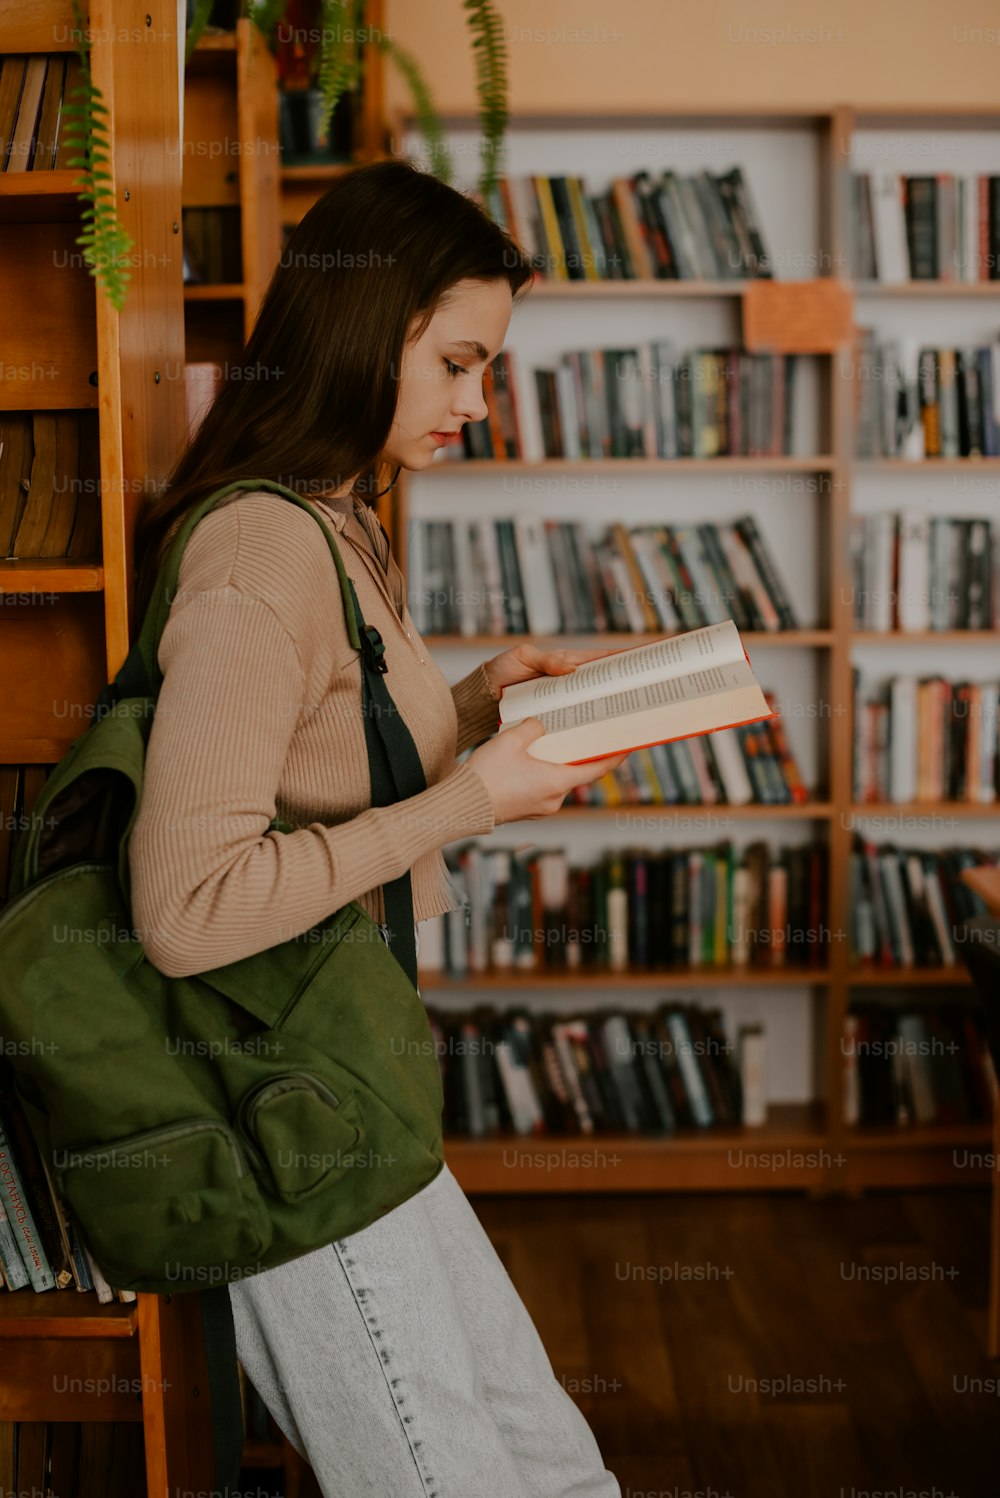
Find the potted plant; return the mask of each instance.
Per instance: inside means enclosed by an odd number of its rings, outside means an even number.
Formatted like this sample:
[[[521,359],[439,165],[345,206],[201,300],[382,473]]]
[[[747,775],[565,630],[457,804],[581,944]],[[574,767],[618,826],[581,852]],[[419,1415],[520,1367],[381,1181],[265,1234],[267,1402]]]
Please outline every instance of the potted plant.
[[[314,110],[311,125],[304,126],[298,142],[310,133],[332,151],[343,150],[351,138],[351,105],[361,89],[365,46],[373,44],[398,67],[410,90],[418,125],[428,145],[430,170],[443,181],[450,182],[452,173],[442,125],[428,84],[413,55],[378,28],[365,25],[365,0],[316,0],[311,9],[300,0],[243,0],[249,14],[277,53],[291,92],[310,96],[301,107]],[[479,195],[484,202],[499,177],[507,116],[507,57],[501,21],[492,0],[462,0],[473,48],[482,139]],[[188,57],[213,12],[213,0],[192,0],[193,13],[187,34]],[[318,31],[319,45],[295,42],[295,31]],[[314,23],[303,28],[303,18]]]

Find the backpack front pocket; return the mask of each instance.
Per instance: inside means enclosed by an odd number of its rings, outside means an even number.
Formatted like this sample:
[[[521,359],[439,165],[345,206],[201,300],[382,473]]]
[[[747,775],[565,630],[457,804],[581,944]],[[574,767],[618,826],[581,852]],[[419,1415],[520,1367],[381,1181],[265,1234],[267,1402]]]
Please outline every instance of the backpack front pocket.
[[[359,1164],[357,1148],[364,1134],[360,1110],[355,1094],[341,1090],[336,1093],[317,1077],[305,1071],[289,1072],[257,1085],[240,1100],[237,1124],[266,1162],[279,1199],[291,1203],[309,1199]]]
[[[271,1242],[272,1225],[237,1136],[218,1119],[192,1118],[142,1132],[111,1143],[55,1152],[53,1158],[61,1191],[84,1232],[88,1246],[114,1288],[165,1291],[222,1284],[263,1267],[258,1261]]]

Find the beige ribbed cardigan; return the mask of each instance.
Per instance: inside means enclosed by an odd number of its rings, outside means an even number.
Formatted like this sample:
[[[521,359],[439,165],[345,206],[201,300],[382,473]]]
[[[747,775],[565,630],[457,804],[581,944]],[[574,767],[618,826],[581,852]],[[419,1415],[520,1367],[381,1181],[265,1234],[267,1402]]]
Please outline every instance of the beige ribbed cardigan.
[[[385,919],[380,886],[410,868],[416,920],[460,907],[440,849],[452,840],[490,832],[496,819],[486,784],[467,761],[456,766],[456,755],[496,732],[500,714],[481,665],[451,689],[420,638],[405,602],[403,580],[376,520],[358,499],[313,501],[331,523],[365,619],[381,632],[389,665],[385,682],[417,746],[429,788],[390,807],[373,808],[361,710],[361,670],[348,639],[334,561],[316,519],[292,501],[261,491],[236,491],[198,523],[186,547],[158,658],[164,677],[148,745],[143,793],[129,845],[133,922],[152,962],[169,976],[188,976],[244,957],[300,934],[354,898],[378,921]],[[265,831],[275,815],[295,826],[290,834]]]

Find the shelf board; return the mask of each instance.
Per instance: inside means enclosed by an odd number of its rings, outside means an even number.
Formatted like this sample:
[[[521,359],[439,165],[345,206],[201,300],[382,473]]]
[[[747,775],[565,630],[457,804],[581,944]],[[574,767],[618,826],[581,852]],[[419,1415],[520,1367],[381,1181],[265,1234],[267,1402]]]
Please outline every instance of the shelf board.
[[[245,295],[244,283],[190,283],[183,286],[184,302],[195,302],[233,300],[242,300]]]
[[[764,1126],[686,1130],[658,1136],[613,1133],[585,1135],[503,1135],[477,1139],[445,1135],[445,1159],[464,1190],[474,1192],[618,1191],[803,1187],[819,1184],[825,1171],[821,1153],[828,1144],[821,1104],[772,1104]],[[734,1149],[751,1154],[767,1154],[768,1163],[755,1170],[747,1161],[730,1159]],[[787,1162],[775,1164],[780,1152],[790,1152]]]
[[[826,124],[831,118],[831,110],[775,103],[759,108],[740,105],[729,106],[715,103],[705,109],[692,105],[665,106],[659,99],[649,104],[609,109],[597,118],[593,112],[570,107],[565,109],[528,109],[511,114],[507,125],[510,131],[549,129],[609,130],[619,126],[634,128],[655,127],[706,129],[742,125],[783,129]],[[477,114],[461,109],[442,111],[441,121],[445,129],[480,130],[480,120]],[[398,111],[398,118],[404,127],[416,123],[411,109],[403,108]]]
[[[933,458],[917,459],[886,458],[856,459],[853,466],[860,472],[884,472],[925,471],[934,473],[976,471],[986,470],[1000,473],[1000,457]]]
[[[995,646],[998,641],[998,632],[993,630],[968,630],[922,631],[907,632],[898,630],[886,631],[851,631],[851,642],[876,645],[887,644],[899,645],[910,644],[957,644],[974,645],[987,644]]]
[[[222,51],[228,51],[235,52],[237,48],[237,39],[235,31],[222,29],[215,30],[206,29],[196,43],[195,53],[208,53]]]
[[[1000,281],[964,282],[938,280],[934,281],[913,281],[885,284],[877,282],[857,282],[853,284],[854,295],[865,297],[995,297],[1000,296]]]
[[[80,168],[9,172],[0,173],[0,222],[33,221],[39,219],[71,219],[79,215],[81,205],[77,183],[81,175]]]
[[[813,802],[770,805],[755,803],[740,805],[725,803],[688,803],[672,805],[657,802],[623,803],[616,805],[583,805],[572,803],[563,806],[554,815],[560,818],[567,816],[606,816],[622,813],[650,814],[661,813],[665,819],[677,815],[709,815],[721,818],[738,817],[753,819],[825,819],[833,816],[833,807],[829,802]]]
[[[610,279],[578,281],[561,281],[539,277],[536,273],[530,292],[531,298],[586,299],[603,297],[732,298],[742,297],[747,281],[664,280],[645,278],[626,280]]]
[[[922,986],[966,986],[971,981],[967,971],[963,966],[942,967],[849,968],[847,978],[848,986],[854,988]]]
[[[15,560],[9,559],[0,561],[0,595],[19,592],[99,592],[104,590],[104,569],[99,559],[87,560],[73,560],[65,558],[24,558]]]
[[[779,455],[768,457],[667,458],[554,459],[530,460],[461,459],[441,461],[419,472],[436,476],[466,474],[470,471],[494,471],[502,473],[575,473],[588,474],[596,472],[635,473],[760,471],[813,473],[834,471],[839,465],[831,454],[806,457]],[[993,462],[1000,468],[1000,459]]]
[[[1000,802],[987,803],[956,801],[934,801],[901,803],[879,802],[852,804],[849,808],[849,814],[856,817],[891,817],[906,816],[915,817],[933,815],[937,817],[994,818],[1000,811]]]
[[[334,180],[352,169],[359,163],[349,162],[323,162],[282,165],[279,174],[282,183],[306,183],[316,181]]]
[[[481,973],[471,972],[465,977],[452,976],[441,970],[418,970],[420,991],[440,990],[444,991],[497,990],[524,988],[595,989],[622,987],[648,989],[680,986],[693,988],[795,986],[826,984],[831,980],[828,969],[784,966],[772,968],[709,968],[688,968],[614,971],[608,970],[519,970]]]
[[[499,643],[506,649],[522,641],[551,642],[558,649],[571,640],[580,646],[595,646],[620,645],[622,649],[674,637],[669,633],[567,631],[563,633],[518,634],[423,634],[421,638],[426,645],[434,647],[467,647],[479,649],[493,648]],[[740,637],[748,646],[831,647],[835,641],[835,632],[825,629],[805,629],[770,632],[743,632]],[[986,637],[996,643],[997,636],[990,632]]]
[[[137,1334],[138,1302],[123,1303],[116,1300],[104,1305],[99,1303],[95,1292],[80,1292],[71,1287],[61,1291],[36,1292],[30,1288],[0,1292],[0,1338],[56,1338],[60,1339],[109,1338],[127,1338]]]
[[[858,1127],[848,1130],[845,1139],[845,1146],[858,1150],[901,1150],[926,1147],[944,1148],[990,1146],[992,1139],[992,1124],[966,1122],[952,1125],[904,1125],[897,1128]]]
[[[48,739],[5,737],[0,734],[0,765],[21,764],[56,764],[70,749],[75,739]]]

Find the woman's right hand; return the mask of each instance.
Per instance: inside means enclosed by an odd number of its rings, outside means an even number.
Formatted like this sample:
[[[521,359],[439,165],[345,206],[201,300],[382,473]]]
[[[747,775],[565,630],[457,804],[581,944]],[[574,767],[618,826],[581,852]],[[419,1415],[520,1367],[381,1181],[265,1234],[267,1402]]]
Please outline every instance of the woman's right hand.
[[[527,746],[545,732],[537,717],[529,717],[497,734],[474,751],[467,761],[485,783],[493,801],[496,824],[550,815],[559,809],[566,795],[575,786],[592,782],[620,764],[629,750],[583,764],[563,765],[540,760],[528,753]]]

